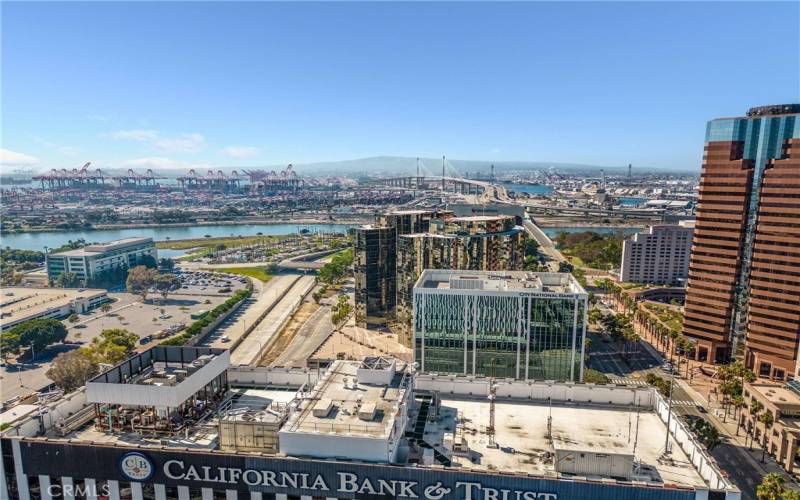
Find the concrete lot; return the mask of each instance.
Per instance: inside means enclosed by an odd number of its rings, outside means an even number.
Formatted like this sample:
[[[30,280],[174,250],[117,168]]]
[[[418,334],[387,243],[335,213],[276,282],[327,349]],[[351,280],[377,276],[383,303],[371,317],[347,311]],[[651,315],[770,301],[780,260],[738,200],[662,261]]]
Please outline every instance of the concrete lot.
[[[192,321],[191,314],[199,311],[212,309],[227,299],[228,295],[171,295],[164,301],[160,296],[149,298],[147,303],[143,303],[140,296],[127,293],[116,293],[108,295],[117,300],[112,305],[112,310],[107,314],[98,309],[87,315],[78,315],[82,319],[74,325],[64,322],[68,327],[68,341],[89,342],[104,330],[114,328],[124,328],[134,333],[140,338],[152,335],[161,330],[173,325],[182,323],[188,326]]]
[[[105,329],[120,328],[126,329],[136,334],[140,339],[152,335],[165,328],[180,323],[191,324],[191,314],[203,310],[209,310],[226,300],[232,293],[221,294],[214,290],[202,291],[206,296],[195,292],[202,292],[192,287],[169,295],[165,301],[158,294],[150,294],[147,303],[142,303],[140,296],[128,293],[108,293],[114,302],[110,304],[112,309],[106,314],[97,308],[87,314],[78,315],[79,321],[73,324],[63,320],[68,332],[65,344],[50,346],[42,352],[36,353],[33,360],[23,359],[19,362],[5,363],[0,368],[0,402],[40,390],[53,382],[45,376],[51,362],[59,353],[78,348],[82,345],[89,343]],[[153,339],[150,343],[136,345],[140,349],[146,349],[159,341]],[[166,318],[159,318],[163,308]]]

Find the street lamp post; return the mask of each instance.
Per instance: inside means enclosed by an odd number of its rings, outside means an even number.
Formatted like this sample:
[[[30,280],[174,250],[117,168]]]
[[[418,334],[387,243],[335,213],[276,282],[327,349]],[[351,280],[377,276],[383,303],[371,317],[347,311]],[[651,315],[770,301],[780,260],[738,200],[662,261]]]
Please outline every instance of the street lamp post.
[[[669,441],[671,418],[671,414],[673,398],[674,382],[675,369],[674,368],[669,372],[671,373],[670,382],[670,387],[668,405],[668,412],[666,424],[665,444],[663,456],[667,456],[670,454],[669,445]]]

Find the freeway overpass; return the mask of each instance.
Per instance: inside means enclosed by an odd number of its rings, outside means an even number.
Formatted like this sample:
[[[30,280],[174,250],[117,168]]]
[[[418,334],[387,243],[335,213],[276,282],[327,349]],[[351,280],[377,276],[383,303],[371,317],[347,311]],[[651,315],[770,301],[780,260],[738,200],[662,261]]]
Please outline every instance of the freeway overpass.
[[[315,271],[323,267],[327,263],[322,260],[322,258],[342,250],[341,248],[338,249],[328,250],[301,255],[285,259],[277,264],[278,268],[282,270],[305,270]]]
[[[536,240],[539,245],[539,252],[547,256],[557,266],[559,262],[564,262],[567,260],[556,247],[552,240],[537,226],[530,220],[526,218],[523,221],[523,226],[528,234]]]
[[[500,201],[504,202],[511,201],[504,186],[478,180],[444,176],[404,176],[372,180],[365,184],[371,185],[401,188],[408,190],[440,190],[465,195],[475,195],[478,202]]]

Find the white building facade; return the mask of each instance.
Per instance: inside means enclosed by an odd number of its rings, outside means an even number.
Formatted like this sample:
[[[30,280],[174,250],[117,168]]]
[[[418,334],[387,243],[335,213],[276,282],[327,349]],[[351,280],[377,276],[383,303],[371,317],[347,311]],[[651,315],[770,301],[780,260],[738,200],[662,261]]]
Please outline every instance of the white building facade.
[[[630,239],[626,239],[623,243],[620,277],[621,281],[626,282],[642,283],[664,285],[675,285],[684,284],[688,276],[688,271],[694,227],[694,221],[682,221],[677,225],[660,225],[650,226],[647,231],[634,234]]]
[[[157,261],[157,251],[152,238],[140,238],[136,237],[112,241],[100,244],[88,245],[83,248],[46,255],[47,274],[49,279],[57,279],[60,274],[68,272],[74,273],[79,280],[91,279],[99,274],[113,271],[122,268],[132,268],[151,257]]]

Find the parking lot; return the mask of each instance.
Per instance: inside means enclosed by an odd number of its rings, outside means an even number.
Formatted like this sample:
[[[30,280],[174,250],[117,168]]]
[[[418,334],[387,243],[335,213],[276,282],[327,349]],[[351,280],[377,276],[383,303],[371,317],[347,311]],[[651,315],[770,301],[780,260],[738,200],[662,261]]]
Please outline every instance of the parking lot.
[[[52,382],[44,375],[57,354],[77,348],[90,342],[104,330],[118,328],[129,330],[140,338],[138,349],[146,349],[160,342],[159,332],[181,325],[188,326],[195,320],[190,316],[212,309],[226,300],[238,290],[246,286],[247,279],[239,276],[204,272],[175,273],[181,280],[181,287],[169,293],[165,300],[159,293],[149,293],[145,303],[140,295],[124,292],[107,294],[114,301],[109,303],[111,308],[107,313],[97,308],[86,314],[79,314],[77,322],[62,321],[69,331],[65,343],[51,346],[36,354],[33,360],[25,359],[18,362],[4,363],[0,371],[0,400],[5,400],[42,389]]]
[[[164,299],[159,295],[148,296],[147,302],[143,302],[140,296],[127,293],[116,293],[108,295],[116,301],[111,304],[112,309],[106,314],[97,308],[89,314],[79,315],[79,320],[76,324],[65,323],[68,327],[68,341],[81,342],[90,342],[105,329],[120,328],[129,330],[140,338],[155,337],[158,332],[180,324],[187,326],[193,321],[191,316],[205,310],[210,310],[227,299],[229,295],[207,295],[173,294]]]
[[[247,278],[233,274],[221,273],[216,273],[205,271],[187,271],[177,270],[173,272],[181,282],[181,287],[171,292],[171,294],[182,295],[188,295],[213,296],[217,295],[226,296],[230,296],[238,290],[245,287],[247,283]]]

